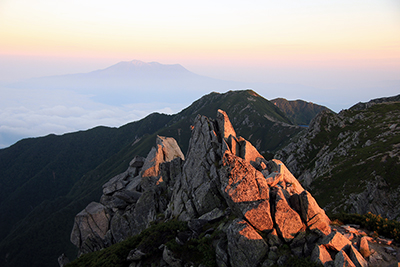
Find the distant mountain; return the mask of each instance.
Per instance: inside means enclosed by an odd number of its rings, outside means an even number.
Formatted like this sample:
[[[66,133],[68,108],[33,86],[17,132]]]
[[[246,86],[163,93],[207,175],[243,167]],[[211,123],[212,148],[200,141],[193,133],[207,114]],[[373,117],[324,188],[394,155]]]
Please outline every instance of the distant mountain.
[[[372,100],[367,103],[359,103],[348,109],[336,114],[329,111],[324,111],[318,114],[311,123],[308,129],[292,140],[290,144],[276,153],[275,157],[283,161],[289,169],[299,180],[312,193],[323,208],[331,213],[346,212],[362,214],[369,212],[391,219],[400,220],[400,208],[398,201],[400,186],[400,100],[397,96]]]
[[[312,119],[320,112],[324,110],[329,110],[328,108],[314,103],[308,102],[301,100],[289,101],[283,98],[278,98],[270,100],[270,101],[280,108],[291,121],[296,125],[309,125]]]
[[[225,92],[229,90],[244,89],[253,89],[257,91],[262,91],[265,96],[275,97],[279,91],[279,95],[287,95],[291,94],[295,91],[308,93],[315,91],[315,88],[299,84],[266,83],[262,83],[231,81],[212,78],[196,74],[190,71],[178,64],[163,64],[155,62],[148,63],[136,60],[120,62],[107,68],[86,73],[82,73],[34,78],[10,84],[6,87],[15,88],[65,90],[73,91],[80,94],[84,94],[91,97],[94,101],[111,105],[123,105],[123,104],[159,102],[166,103],[189,103],[212,91],[219,92]]]
[[[211,93],[201,98],[179,113],[174,115],[152,114],[141,120],[118,128],[98,127],[88,130],[58,136],[54,135],[38,138],[25,139],[8,148],[0,149],[0,266],[55,266],[59,255],[65,251],[72,259],[77,250],[69,241],[74,215],[92,201],[98,200],[102,193],[101,186],[113,176],[124,171],[133,157],[137,155],[145,156],[153,145],[157,135],[173,137],[177,140],[183,152],[186,153],[191,132],[190,127],[195,117],[199,114],[215,116],[217,109],[224,109],[229,115],[238,134],[249,140],[263,153],[272,153],[287,144],[289,140],[304,129],[291,124],[289,120],[279,108],[253,91],[231,91],[225,94]]]
[[[162,64],[155,62],[146,63],[138,60],[120,62],[107,68],[86,73],[73,74],[43,77],[34,78],[9,85],[9,87],[22,88],[54,89],[71,90],[92,95],[93,99],[99,102],[118,105],[120,104],[150,102],[166,102],[171,103],[191,101],[210,91],[224,91],[232,89],[243,89],[249,87],[251,83],[238,82],[215,79],[199,75],[189,71],[179,64]]]
[[[368,102],[360,102],[351,107],[350,110],[361,110],[366,109],[376,104],[382,103],[393,102],[400,102],[400,94],[395,96],[389,97],[385,97],[381,98],[373,99]]]

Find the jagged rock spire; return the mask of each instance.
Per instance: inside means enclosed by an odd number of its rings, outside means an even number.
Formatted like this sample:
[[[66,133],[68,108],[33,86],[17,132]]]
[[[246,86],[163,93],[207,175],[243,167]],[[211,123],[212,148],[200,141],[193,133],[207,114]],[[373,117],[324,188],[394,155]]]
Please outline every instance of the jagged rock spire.
[[[220,222],[221,236],[212,244],[215,248],[218,266],[257,266],[275,264],[277,259],[273,256],[279,245],[287,244],[292,254],[298,257],[312,256],[313,260],[324,264],[328,262],[351,262],[363,265],[363,258],[344,236],[337,232],[331,232],[330,221],[310,193],[306,191],[280,160],[266,161],[250,142],[237,136],[226,113],[219,109],[216,121],[200,115],[195,119],[187,155],[185,159],[173,139],[159,136],[156,141],[157,145],[149,154],[141,167],[142,158],[132,162],[126,172],[113,178],[104,186],[101,204],[92,204],[103,218],[99,224],[106,226],[99,231],[85,232],[84,221],[95,214],[90,208],[78,214],[71,239],[80,249],[81,253],[92,251],[120,241],[127,237],[138,233],[157,220],[157,214],[163,214],[166,220],[176,218],[188,222],[191,233],[181,234],[185,236],[197,236],[206,222]],[[165,262],[171,262],[174,257],[171,251],[164,247],[163,255]],[[141,251],[133,251],[132,254],[143,255]],[[235,218],[224,222],[221,218],[231,218]],[[136,262],[142,257],[133,257]]]

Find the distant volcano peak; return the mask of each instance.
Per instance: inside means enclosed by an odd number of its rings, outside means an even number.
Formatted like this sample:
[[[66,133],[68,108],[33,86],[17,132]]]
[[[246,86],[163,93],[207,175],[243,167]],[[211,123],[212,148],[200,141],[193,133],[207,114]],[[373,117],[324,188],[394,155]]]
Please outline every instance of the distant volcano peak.
[[[160,71],[183,71],[187,72],[189,71],[182,66],[183,65],[177,64],[163,64],[156,62],[145,62],[138,60],[134,60],[130,61],[122,61],[103,70],[104,71],[117,71],[119,72],[124,71],[122,72],[131,71],[155,71],[153,70]]]

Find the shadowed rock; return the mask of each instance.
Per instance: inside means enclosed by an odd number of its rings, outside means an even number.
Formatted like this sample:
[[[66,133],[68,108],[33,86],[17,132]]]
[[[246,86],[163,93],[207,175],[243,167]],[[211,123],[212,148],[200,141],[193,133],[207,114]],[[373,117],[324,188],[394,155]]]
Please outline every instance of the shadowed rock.
[[[334,261],[334,267],[355,267],[354,263],[351,260],[347,254],[342,250],[336,254]]]
[[[350,245],[345,248],[345,252],[347,249],[348,253],[347,253],[352,261],[356,267],[367,267],[368,265],[367,261],[363,258],[363,257],[357,250],[353,245]]]
[[[253,266],[257,266],[258,264],[268,251],[268,246],[263,239],[248,223],[244,221],[239,219],[235,219],[228,228],[226,233],[228,238],[228,252],[230,260],[231,267]]]
[[[321,209],[315,200],[312,196],[308,191],[303,191],[300,195],[300,214],[303,220],[307,226],[310,230],[317,230],[325,235],[329,235],[331,231],[330,224],[330,220],[323,209]]]
[[[107,214],[105,206],[99,203],[91,202],[86,208],[76,215],[75,220],[74,226],[71,235],[71,242],[79,248],[88,238],[95,238],[104,239],[106,234],[109,229],[110,216]]]

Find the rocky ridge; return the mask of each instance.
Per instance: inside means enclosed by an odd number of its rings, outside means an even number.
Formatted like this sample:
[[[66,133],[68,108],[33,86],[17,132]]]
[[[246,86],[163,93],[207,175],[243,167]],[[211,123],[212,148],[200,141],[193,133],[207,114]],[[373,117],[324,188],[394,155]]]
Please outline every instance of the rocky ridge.
[[[310,193],[306,191],[280,160],[266,161],[252,144],[243,138],[237,136],[225,111],[219,110],[215,120],[198,115],[194,122],[188,152],[185,158],[174,139],[158,136],[156,142],[157,146],[150,151],[146,159],[137,157],[132,160],[127,171],[114,177],[103,186],[103,195],[99,203],[93,202],[75,217],[75,223],[70,239],[79,249],[80,255],[102,249],[138,233],[150,226],[155,221],[177,219],[188,222],[190,232],[177,234],[176,239],[181,245],[200,234],[204,225],[211,222],[218,224],[217,229],[208,229],[209,232],[220,231],[218,238],[212,241],[217,266],[271,266],[275,264],[281,265],[294,257],[311,257],[312,261],[329,266],[367,266],[368,262],[351,241],[338,231],[332,231],[329,219]],[[159,262],[159,266],[189,266],[193,263],[180,259],[166,246],[161,245],[162,257]],[[132,266],[141,266],[141,261],[150,255],[136,248],[131,251],[129,258]],[[287,252],[282,254],[282,247]]]
[[[278,98],[270,100],[275,105],[280,108],[291,121],[296,125],[309,125],[310,121],[320,112],[324,110],[329,110],[328,108],[311,102],[307,102],[302,100],[289,101],[283,98]]]
[[[400,182],[398,178],[400,174],[400,103],[392,100],[398,99],[394,97],[358,104],[354,107],[336,114],[328,111],[321,112],[311,123],[307,131],[302,133],[287,146],[275,154],[275,158],[282,160],[288,168],[315,197],[325,210],[335,213],[343,212],[363,214],[370,212],[391,219],[400,219],[400,208],[397,203],[400,199]]]

